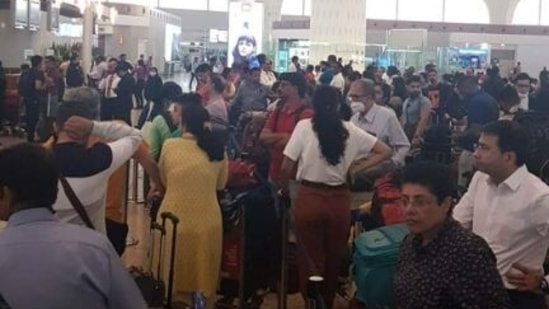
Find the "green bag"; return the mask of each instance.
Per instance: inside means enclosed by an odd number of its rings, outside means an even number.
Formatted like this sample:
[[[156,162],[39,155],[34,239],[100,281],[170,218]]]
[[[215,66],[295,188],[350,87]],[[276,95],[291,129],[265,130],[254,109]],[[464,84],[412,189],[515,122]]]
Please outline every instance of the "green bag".
[[[357,289],[356,298],[368,308],[394,308],[393,285],[393,280],[396,263],[400,245],[409,231],[405,224],[394,225],[386,226],[360,234],[354,241],[353,270],[354,281]]]

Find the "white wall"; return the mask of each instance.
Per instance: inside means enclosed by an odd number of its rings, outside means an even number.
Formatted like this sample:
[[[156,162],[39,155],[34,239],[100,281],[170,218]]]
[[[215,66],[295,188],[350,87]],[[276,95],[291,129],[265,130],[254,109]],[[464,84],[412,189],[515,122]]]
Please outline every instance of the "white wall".
[[[188,10],[174,10],[162,9],[165,11],[181,18],[182,20],[181,24],[182,28],[182,40],[187,41],[199,42],[205,39],[207,40],[209,35],[209,29],[214,29],[228,31],[228,14],[224,12],[192,11]]]
[[[10,12],[7,10],[0,10],[0,59],[5,67],[9,68],[18,67],[25,61],[23,53],[25,49],[32,49],[35,54],[44,55],[46,49],[50,47],[54,42],[57,44],[70,44],[82,41],[80,38],[68,38],[60,37],[53,33],[46,30],[47,14],[42,11],[41,15],[40,30],[36,32],[12,28],[10,18]],[[3,28],[1,23],[3,23]]]
[[[310,20],[311,38],[310,63],[317,63],[326,59],[327,55],[334,54],[343,58],[344,64],[352,59],[360,66],[363,64],[362,60],[364,55],[366,39],[366,0],[316,0],[312,2],[312,15]]]

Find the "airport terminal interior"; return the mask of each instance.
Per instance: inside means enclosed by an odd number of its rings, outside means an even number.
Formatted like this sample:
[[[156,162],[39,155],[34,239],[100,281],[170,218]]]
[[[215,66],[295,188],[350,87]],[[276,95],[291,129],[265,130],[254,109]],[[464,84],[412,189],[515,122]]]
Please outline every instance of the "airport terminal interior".
[[[0,309],[138,309],[142,308],[329,309],[466,309],[549,309],[549,10],[549,0],[0,0]]]

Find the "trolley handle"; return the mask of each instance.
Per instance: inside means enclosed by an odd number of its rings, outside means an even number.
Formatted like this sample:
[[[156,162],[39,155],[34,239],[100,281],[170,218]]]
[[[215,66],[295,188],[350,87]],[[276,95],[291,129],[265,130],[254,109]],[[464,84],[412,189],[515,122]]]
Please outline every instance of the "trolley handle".
[[[161,235],[166,235],[166,231],[165,227],[160,224],[156,222],[152,222],[151,225],[151,229],[155,230],[155,229],[160,231]]]
[[[179,223],[179,218],[172,213],[170,212],[163,212],[162,214],[161,212],[161,217],[164,222],[167,218],[168,219],[175,225]]]

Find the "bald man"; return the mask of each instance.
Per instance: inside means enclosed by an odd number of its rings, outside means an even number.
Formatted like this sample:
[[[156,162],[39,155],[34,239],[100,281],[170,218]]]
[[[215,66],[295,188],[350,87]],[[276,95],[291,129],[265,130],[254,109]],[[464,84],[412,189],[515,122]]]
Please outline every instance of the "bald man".
[[[391,159],[380,165],[360,175],[356,178],[361,185],[365,181],[366,190],[369,185],[373,186],[375,179],[384,174],[393,170],[404,166],[406,156],[410,148],[410,143],[406,136],[394,111],[390,109],[375,103],[375,83],[371,80],[365,79],[361,79],[354,82],[351,86],[348,95],[348,99],[353,110],[353,115],[351,122],[365,131],[375,136],[389,146],[393,152]]]

